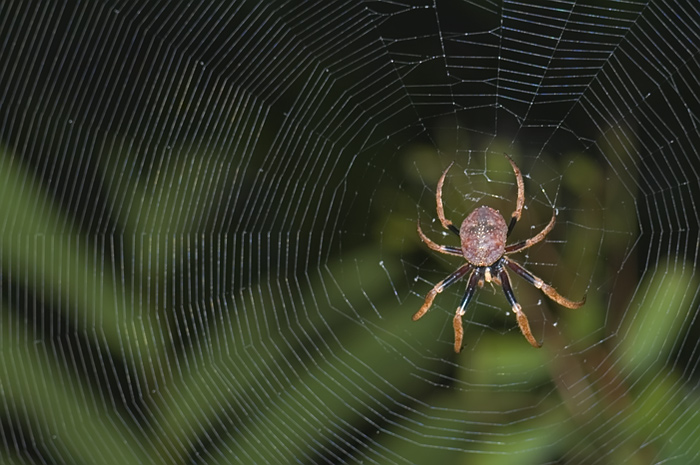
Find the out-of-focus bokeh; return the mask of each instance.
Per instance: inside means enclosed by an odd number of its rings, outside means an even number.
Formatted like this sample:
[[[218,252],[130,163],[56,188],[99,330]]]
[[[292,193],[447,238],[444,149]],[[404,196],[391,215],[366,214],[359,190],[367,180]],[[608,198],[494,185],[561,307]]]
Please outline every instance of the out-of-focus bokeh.
[[[700,393],[698,387],[698,252],[700,248],[698,135],[700,13],[695,3],[475,3],[449,0],[419,3],[369,2],[7,2],[0,5],[0,457],[1,463],[206,464],[257,463],[688,464],[700,457]],[[410,321],[430,289],[464,262],[461,258],[435,253],[418,239],[417,224],[437,243],[459,247],[459,239],[442,228],[434,207],[439,174],[453,161],[443,192],[446,215],[457,225],[476,207],[488,204],[509,218],[517,199],[515,176],[503,153],[510,153],[525,177],[525,209],[509,240],[514,243],[536,235],[556,211],[556,226],[544,241],[511,257],[572,300],[588,297],[580,310],[563,309],[517,275],[512,277],[517,297],[542,348],[534,350],[523,337],[500,287],[488,283],[478,290],[463,319],[465,332],[463,352],[454,354],[452,319],[467,282],[456,283],[437,296],[430,312],[417,322]]]

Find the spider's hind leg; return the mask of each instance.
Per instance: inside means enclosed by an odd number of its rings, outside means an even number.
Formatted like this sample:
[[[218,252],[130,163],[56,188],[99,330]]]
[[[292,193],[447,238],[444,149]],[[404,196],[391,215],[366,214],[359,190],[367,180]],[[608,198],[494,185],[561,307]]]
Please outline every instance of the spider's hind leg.
[[[516,181],[518,188],[517,201],[515,210],[512,214],[511,220],[508,226],[507,236],[509,236],[516,224],[520,219],[523,207],[524,207],[524,183],[521,172],[511,157],[507,154],[505,154],[513,169],[514,173],[516,177]]]
[[[421,239],[430,249],[446,254],[451,255],[458,256],[462,257],[463,255],[460,249],[456,247],[439,245],[427,237],[422,230],[420,226],[420,222],[418,222],[417,227],[418,234]]]
[[[440,178],[438,182],[436,194],[437,213],[443,227],[449,230],[458,236],[460,235],[459,229],[449,220],[445,217],[443,204],[442,197],[442,192],[445,179],[447,173],[454,163],[453,161],[444,171]]]

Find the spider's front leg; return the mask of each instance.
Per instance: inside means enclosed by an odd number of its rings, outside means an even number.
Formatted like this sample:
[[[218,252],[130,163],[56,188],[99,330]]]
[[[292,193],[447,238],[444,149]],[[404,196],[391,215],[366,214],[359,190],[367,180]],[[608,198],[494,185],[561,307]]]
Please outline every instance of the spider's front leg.
[[[438,283],[430,290],[426,296],[424,303],[418,311],[412,317],[413,321],[416,321],[422,317],[429,309],[438,293],[440,293],[446,288],[467,274],[473,269],[473,265],[466,263],[446,278]]]
[[[586,297],[585,295],[581,301],[573,301],[562,296],[551,286],[547,284],[540,278],[536,276],[516,262],[515,262],[503,256],[506,265],[537,288],[543,291],[547,297],[565,307],[572,309],[577,309],[586,303]]]
[[[513,292],[508,273],[505,269],[501,269],[499,276],[503,290],[516,316],[521,332],[531,345],[536,348],[540,348],[542,344],[537,341],[532,334],[527,317],[524,313],[520,304],[516,300]]]
[[[461,351],[463,336],[462,316],[465,314],[465,310],[471,299],[479,282],[483,279],[482,274],[477,270],[470,276],[465,293],[453,319],[453,326],[455,334],[454,350],[457,354]]]

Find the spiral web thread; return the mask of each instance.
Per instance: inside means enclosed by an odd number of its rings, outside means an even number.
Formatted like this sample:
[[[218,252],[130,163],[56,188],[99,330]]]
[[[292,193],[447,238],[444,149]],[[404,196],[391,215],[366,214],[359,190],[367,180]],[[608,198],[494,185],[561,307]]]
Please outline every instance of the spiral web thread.
[[[698,259],[700,15],[694,2],[433,2],[131,2],[6,2],[0,6],[0,294],[2,298],[0,386],[3,463],[571,463],[695,463],[700,455],[698,376]],[[587,304],[576,311],[559,307],[519,277],[512,276],[517,298],[543,348],[535,350],[524,340],[499,286],[478,289],[464,316],[464,348],[455,355],[451,320],[466,283],[448,287],[418,323],[410,320],[430,289],[464,261],[428,250],[417,238],[416,220],[434,242],[457,247],[460,240],[441,227],[435,213],[435,188],[441,171],[455,161],[444,187],[445,213],[457,226],[474,207],[487,204],[509,218],[515,204],[516,180],[503,152],[517,161],[525,179],[525,207],[511,241],[533,237],[557,212],[557,224],[544,241],[512,258],[572,299],[587,295]]]

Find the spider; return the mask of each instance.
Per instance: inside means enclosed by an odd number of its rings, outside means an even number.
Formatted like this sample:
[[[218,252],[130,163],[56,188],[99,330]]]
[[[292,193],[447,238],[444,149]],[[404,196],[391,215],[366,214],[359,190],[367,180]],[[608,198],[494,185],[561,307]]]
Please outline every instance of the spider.
[[[524,204],[524,183],[520,170],[510,156],[505,154],[515,173],[518,189],[516,208],[508,225],[499,212],[487,206],[481,206],[472,211],[464,220],[459,229],[445,218],[442,199],[442,190],[446,175],[453,163],[447,167],[438,181],[436,197],[437,213],[443,227],[460,237],[461,248],[441,245],[434,242],[422,232],[419,221],[417,228],[420,238],[431,249],[445,254],[463,257],[467,262],[432,288],[427,295],[423,305],[412,317],[413,321],[420,319],[430,308],[436,295],[465,276],[469,276],[466,290],[456,311],[453,322],[455,336],[454,349],[456,353],[460,353],[463,336],[462,318],[477,286],[482,287],[484,282],[493,282],[503,287],[504,293],[516,316],[520,330],[529,343],[537,349],[542,345],[533,338],[527,317],[516,300],[506,268],[510,269],[540,290],[548,297],[562,306],[572,309],[580,308],[585,302],[586,297],[579,301],[572,301],[562,296],[551,286],[506,256],[521,251],[542,241],[555,225],[556,210],[546,227],[534,237],[511,245],[506,245],[506,240],[519,220]]]

